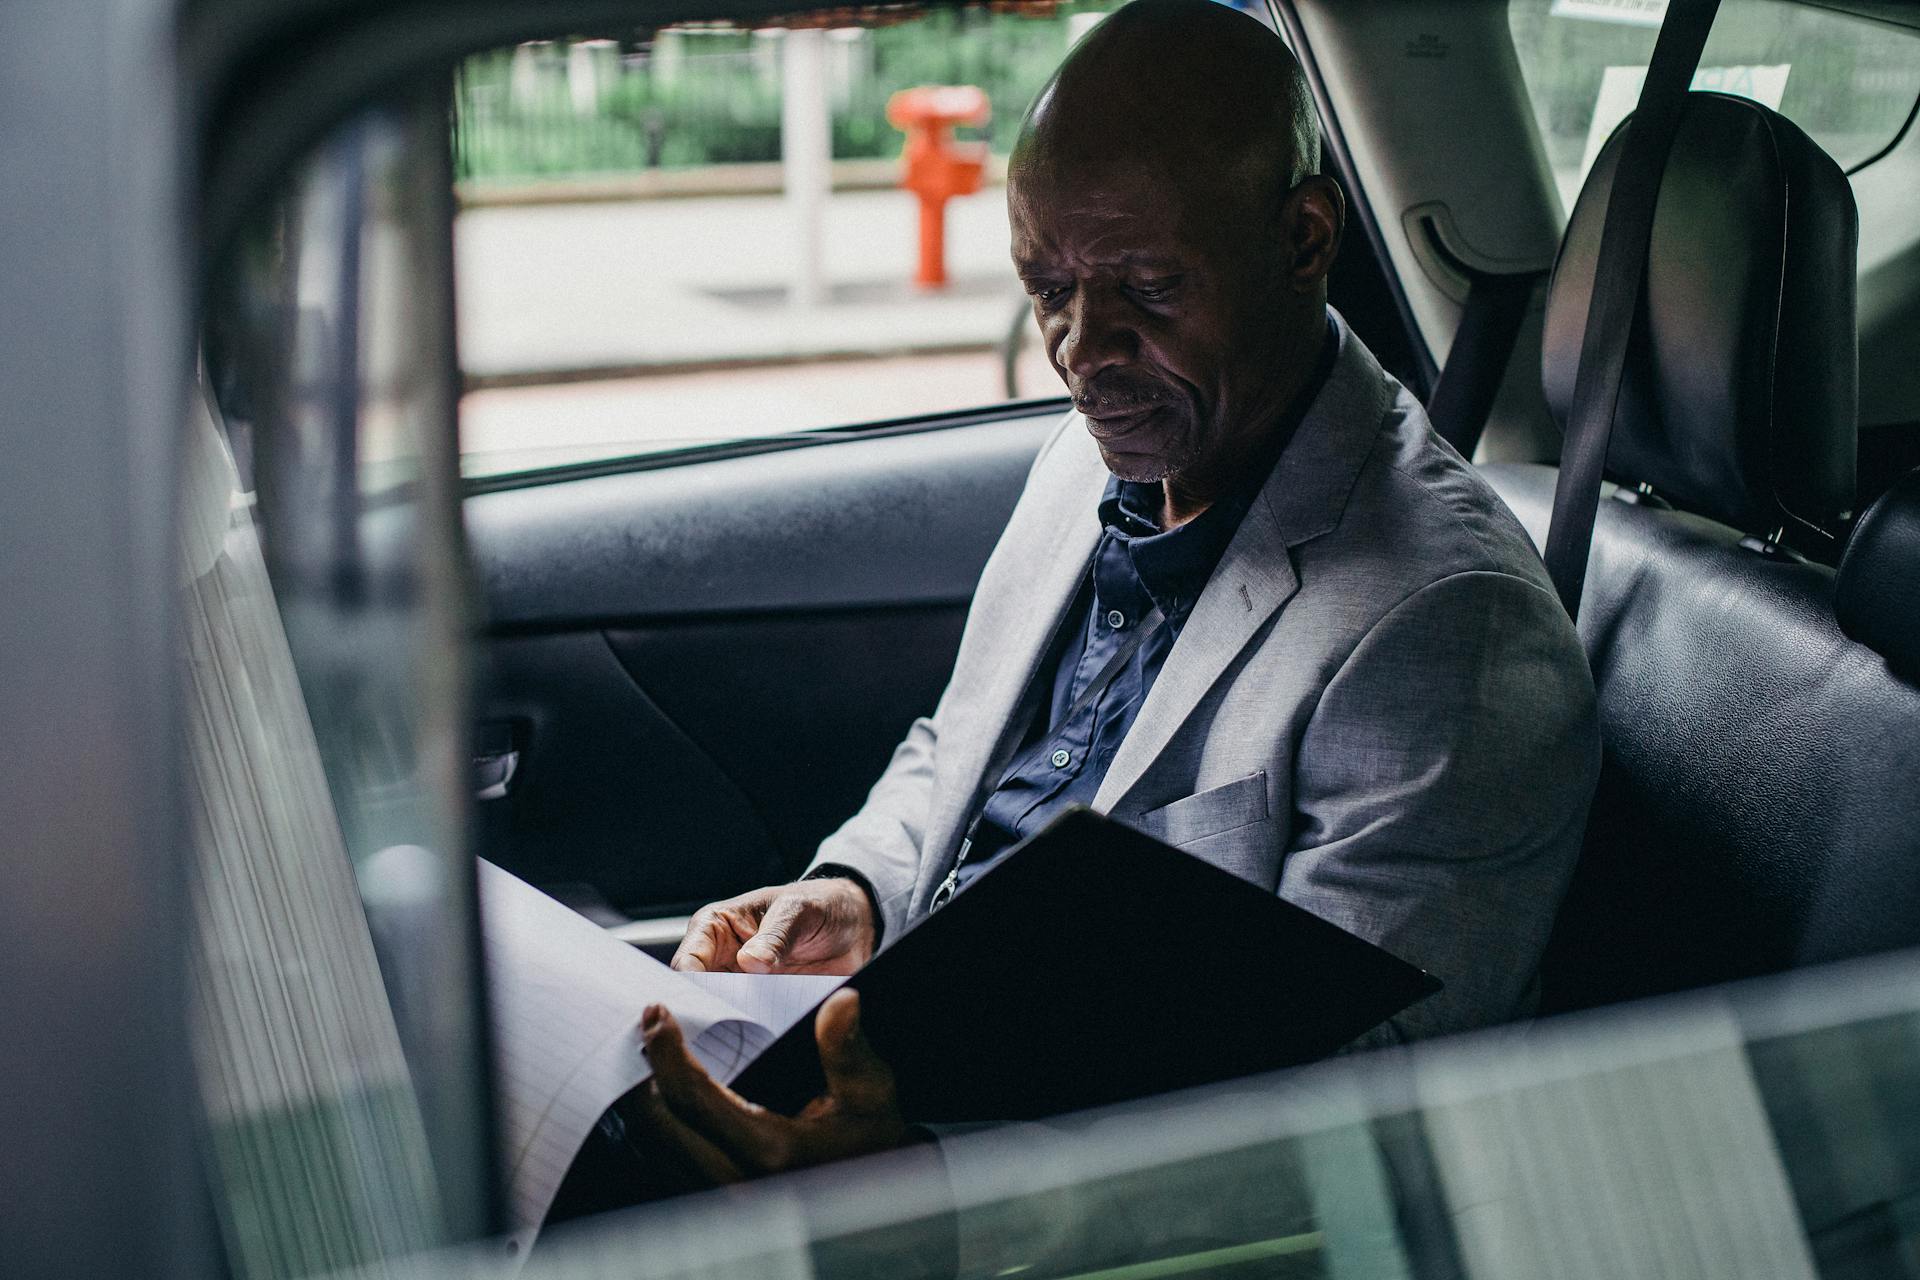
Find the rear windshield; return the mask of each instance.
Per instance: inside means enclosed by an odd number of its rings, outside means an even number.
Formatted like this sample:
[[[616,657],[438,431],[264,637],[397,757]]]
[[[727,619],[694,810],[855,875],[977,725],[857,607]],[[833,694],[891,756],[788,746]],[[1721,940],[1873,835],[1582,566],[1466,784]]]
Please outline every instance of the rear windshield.
[[[1731,0],[1720,7],[1692,87],[1747,96],[1781,112],[1801,127],[1849,172],[1878,157],[1909,125],[1920,94],[1920,38],[1901,27],[1775,0]],[[1601,144],[1634,105],[1665,9],[1665,0],[1510,0],[1509,19],[1516,52],[1565,211],[1569,210]]]

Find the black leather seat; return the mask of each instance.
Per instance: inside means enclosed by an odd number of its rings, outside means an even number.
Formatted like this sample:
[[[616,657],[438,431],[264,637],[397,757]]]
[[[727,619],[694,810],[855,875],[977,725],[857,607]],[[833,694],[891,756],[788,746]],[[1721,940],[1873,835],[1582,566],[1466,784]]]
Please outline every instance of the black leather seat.
[[[1847,635],[1885,656],[1891,668],[1911,683],[1920,684],[1920,472],[1919,468],[1896,480],[1861,518],[1848,542],[1836,581],[1836,615]],[[1920,791],[1920,773],[1909,777],[1913,788]]]
[[[1920,685],[1916,682],[1914,581],[1920,580],[1920,481],[1901,486],[1860,525],[1840,572],[1770,547],[1784,538],[1829,561],[1838,559],[1853,500],[1855,427],[1854,206],[1844,175],[1800,130],[1764,107],[1739,99],[1697,93],[1676,136],[1656,215],[1640,338],[1631,351],[1608,460],[1622,491],[1600,505],[1580,624],[1598,686],[1605,758],[1583,857],[1550,946],[1542,981],[1545,1010],[1574,1009],[1920,942]],[[1602,154],[1572,216],[1550,290],[1542,367],[1550,405],[1564,423],[1619,135]],[[1549,466],[1489,465],[1484,473],[1544,545],[1556,474]]]

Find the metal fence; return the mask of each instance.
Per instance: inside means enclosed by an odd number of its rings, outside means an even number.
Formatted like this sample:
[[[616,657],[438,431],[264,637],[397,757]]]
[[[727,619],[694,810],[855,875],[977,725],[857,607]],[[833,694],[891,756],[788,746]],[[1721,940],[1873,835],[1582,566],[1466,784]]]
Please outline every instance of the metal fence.
[[[624,45],[611,41],[541,42],[470,58],[458,74],[455,117],[456,165],[459,178],[539,177],[776,160],[780,154],[782,32],[693,27],[664,30],[647,42]],[[1078,34],[1113,2],[1062,4],[1041,17],[965,10],[935,12],[887,27],[828,31],[828,74],[835,159],[896,156],[901,137],[885,119],[886,100],[898,89],[929,83],[978,85],[988,92],[995,115],[984,134],[1004,153],[1030,100]]]

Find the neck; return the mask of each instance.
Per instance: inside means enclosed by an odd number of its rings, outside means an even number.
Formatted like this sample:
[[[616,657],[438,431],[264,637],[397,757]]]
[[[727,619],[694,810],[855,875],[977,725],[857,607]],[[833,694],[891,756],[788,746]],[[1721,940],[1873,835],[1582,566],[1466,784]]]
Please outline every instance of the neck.
[[[1171,529],[1191,521],[1244,482],[1250,472],[1271,470],[1291,433],[1286,424],[1295,420],[1306,407],[1298,404],[1320,362],[1326,341],[1324,305],[1316,319],[1320,335],[1318,340],[1300,344],[1309,354],[1304,361],[1286,362],[1275,381],[1256,399],[1258,407],[1239,420],[1253,425],[1250,430],[1223,429],[1216,438],[1216,445],[1179,474],[1162,480],[1161,529]]]
[[[1196,518],[1212,505],[1215,499],[1214,495],[1190,495],[1183,492],[1181,483],[1171,478],[1162,481],[1163,498],[1158,520],[1162,531],[1178,527]]]

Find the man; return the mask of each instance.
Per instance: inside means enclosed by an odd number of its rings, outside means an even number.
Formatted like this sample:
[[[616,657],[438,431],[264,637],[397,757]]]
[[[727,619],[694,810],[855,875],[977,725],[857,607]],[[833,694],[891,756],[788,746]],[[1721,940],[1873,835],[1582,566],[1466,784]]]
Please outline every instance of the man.
[[[950,684],[933,717],[915,723],[861,811],[823,844],[808,876],[703,909],[674,959],[680,968],[849,973],[1069,803],[1089,803],[1433,971],[1447,988],[1368,1037],[1371,1044],[1500,1022],[1530,1012],[1538,960],[1578,847],[1599,760],[1592,687],[1581,648],[1524,531],[1325,303],[1345,210],[1336,184],[1318,174],[1318,129],[1300,69],[1282,43],[1254,20],[1204,0],[1137,0],[1093,29],[1033,104],[1008,171],[1013,251],[1049,355],[1077,408],[1045,446],[980,584]],[[817,1024],[830,1091],[795,1120],[758,1111],[709,1080],[687,1056],[670,1014],[650,1009],[644,1029],[657,1072],[642,1107],[648,1123],[707,1178],[723,1179],[896,1145],[906,1134],[886,1070],[861,1041],[851,992],[830,1000]],[[1125,947],[1092,919],[1062,921],[1094,946]],[[1248,975],[1248,981],[1311,981],[1310,974]],[[1206,921],[1175,922],[1205,947]]]

